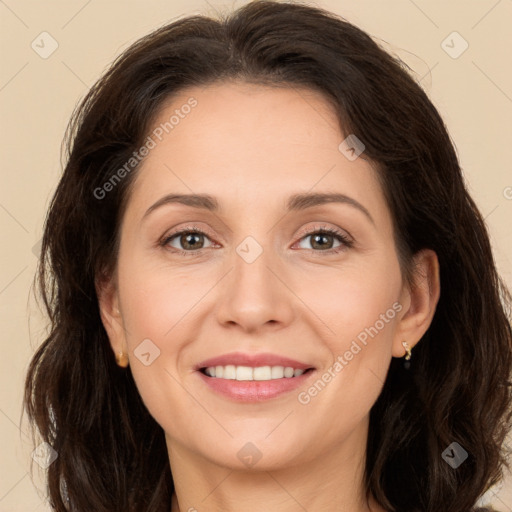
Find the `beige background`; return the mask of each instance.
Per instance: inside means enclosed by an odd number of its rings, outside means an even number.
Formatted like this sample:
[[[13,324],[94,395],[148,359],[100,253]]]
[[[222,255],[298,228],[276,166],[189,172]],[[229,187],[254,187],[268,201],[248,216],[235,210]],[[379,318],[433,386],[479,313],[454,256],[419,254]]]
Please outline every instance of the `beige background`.
[[[223,2],[219,0],[174,1],[54,0],[0,0],[1,31],[0,102],[2,164],[1,168],[0,219],[2,246],[0,257],[0,319],[2,336],[0,342],[0,511],[27,512],[49,510],[40,480],[32,481],[28,471],[32,451],[25,422],[20,426],[22,384],[29,360],[44,333],[44,321],[29,293],[37,261],[37,249],[46,209],[61,172],[60,147],[66,124],[75,105],[118,53],[139,37],[174,18],[193,13],[215,14],[216,10],[226,11],[246,2]],[[488,223],[498,266],[508,285],[512,287],[512,239],[510,225],[512,214],[512,129],[512,31],[512,0],[432,1],[418,0],[325,0],[315,3],[340,14],[383,41],[413,68],[446,122],[457,148],[469,186]],[[488,493],[497,509],[503,512],[512,511],[512,481],[510,477],[492,493]],[[50,56],[52,37],[59,46]]]

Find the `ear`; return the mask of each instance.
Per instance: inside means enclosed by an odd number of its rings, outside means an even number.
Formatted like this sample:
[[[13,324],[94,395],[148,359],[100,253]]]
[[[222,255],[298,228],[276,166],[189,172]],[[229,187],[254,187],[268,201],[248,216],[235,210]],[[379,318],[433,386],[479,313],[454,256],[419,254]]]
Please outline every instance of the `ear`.
[[[123,320],[119,305],[118,289],[115,274],[114,272],[113,276],[107,277],[104,275],[96,279],[95,284],[101,319],[108,336],[114,354],[118,354],[121,352],[127,353],[127,347],[126,338]]]
[[[400,302],[403,308],[396,330],[392,353],[393,357],[403,357],[406,352],[401,342],[405,340],[412,349],[428,329],[432,321],[440,295],[440,286],[439,263],[436,253],[428,248],[418,252],[413,259],[413,283],[409,285],[404,285]]]

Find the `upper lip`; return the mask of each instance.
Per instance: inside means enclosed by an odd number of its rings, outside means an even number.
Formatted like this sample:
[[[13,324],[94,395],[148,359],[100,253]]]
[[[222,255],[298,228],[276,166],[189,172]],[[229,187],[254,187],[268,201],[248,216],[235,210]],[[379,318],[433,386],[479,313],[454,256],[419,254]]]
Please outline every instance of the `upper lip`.
[[[313,367],[312,365],[300,362],[293,359],[278,355],[269,353],[248,354],[239,352],[233,352],[205,360],[196,365],[195,369],[198,370],[209,367],[230,365],[254,367],[271,366],[276,366],[291,367],[295,369],[301,369],[305,370]]]

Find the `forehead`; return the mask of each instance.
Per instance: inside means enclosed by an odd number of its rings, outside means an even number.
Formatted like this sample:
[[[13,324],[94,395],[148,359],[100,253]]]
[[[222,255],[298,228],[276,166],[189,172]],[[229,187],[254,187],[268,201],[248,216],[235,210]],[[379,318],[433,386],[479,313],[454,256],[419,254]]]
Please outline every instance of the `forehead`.
[[[202,87],[191,87],[183,90],[163,105],[153,122],[148,135],[155,142],[139,169],[133,188],[132,204],[141,208],[169,192],[206,193],[219,198],[221,210],[228,200],[231,204],[267,207],[274,199],[283,205],[283,199],[297,192],[338,192],[352,195],[358,201],[371,203],[374,210],[384,206],[382,194],[372,165],[363,156],[351,162],[338,147],[346,136],[340,128],[338,119],[329,101],[317,91],[293,87],[273,87],[243,83],[221,83]]]

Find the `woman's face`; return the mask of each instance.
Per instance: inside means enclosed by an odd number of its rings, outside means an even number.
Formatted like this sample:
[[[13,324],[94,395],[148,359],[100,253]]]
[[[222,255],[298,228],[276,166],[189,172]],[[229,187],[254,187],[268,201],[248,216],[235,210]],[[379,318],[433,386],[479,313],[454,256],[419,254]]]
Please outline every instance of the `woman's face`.
[[[285,467],[310,460],[343,445],[349,451],[366,437],[369,412],[381,391],[392,356],[404,355],[400,322],[410,298],[403,284],[393,238],[392,219],[374,170],[364,156],[339,146],[349,134],[342,134],[333,111],[321,95],[313,91],[232,83],[185,90],[161,111],[146,141],[148,153],[138,173],[121,227],[121,239],[113,305],[120,309],[119,328],[109,333],[114,351],[126,350],[138,389],[150,413],[165,431],[171,458],[184,450],[211,463],[240,468],[257,464],[261,468]],[[318,194],[328,194],[333,201],[324,201]]]

